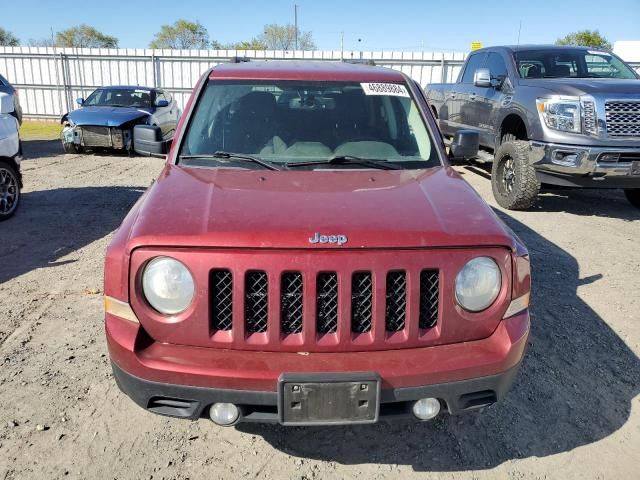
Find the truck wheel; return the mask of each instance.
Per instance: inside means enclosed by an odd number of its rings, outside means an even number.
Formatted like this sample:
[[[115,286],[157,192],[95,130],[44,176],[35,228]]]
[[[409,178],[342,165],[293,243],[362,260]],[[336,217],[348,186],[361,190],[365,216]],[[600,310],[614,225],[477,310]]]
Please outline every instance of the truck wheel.
[[[625,189],[624,192],[627,199],[633,206],[640,209],[640,189]]]
[[[16,212],[20,199],[20,182],[16,170],[8,163],[4,161],[0,161],[0,222],[9,218]]]
[[[492,188],[494,197],[501,207],[514,210],[527,209],[535,203],[540,187],[534,168],[528,163],[528,154],[529,146],[528,142],[517,140],[511,135],[505,135],[501,144],[495,153],[492,168]]]

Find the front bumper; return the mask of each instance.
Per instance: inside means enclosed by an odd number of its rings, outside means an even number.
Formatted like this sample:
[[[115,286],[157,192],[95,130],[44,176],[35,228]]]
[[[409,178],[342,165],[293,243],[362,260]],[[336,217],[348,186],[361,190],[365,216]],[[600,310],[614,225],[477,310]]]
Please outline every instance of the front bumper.
[[[120,388],[141,407],[158,414],[195,419],[207,414],[209,407],[216,402],[230,402],[241,406],[243,421],[278,422],[278,382],[283,374],[338,374],[348,372],[374,372],[381,380],[380,418],[410,416],[412,403],[419,398],[432,397],[440,399],[452,414],[485,406],[503,398],[513,382],[526,347],[529,328],[529,314],[525,311],[502,322],[490,337],[477,341],[420,348],[362,352],[314,353],[254,352],[161,344],[150,340],[139,324],[106,314],[106,334],[115,377]]]
[[[529,161],[535,168],[541,182],[570,187],[607,188],[640,188],[640,147],[632,147],[582,146],[534,141],[530,141]],[[611,155],[619,155],[619,161],[610,161]]]

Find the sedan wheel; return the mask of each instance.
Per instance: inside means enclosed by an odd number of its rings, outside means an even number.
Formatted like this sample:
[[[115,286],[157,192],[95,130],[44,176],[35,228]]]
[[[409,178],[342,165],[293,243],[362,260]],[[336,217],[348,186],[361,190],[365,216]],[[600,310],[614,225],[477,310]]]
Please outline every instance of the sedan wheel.
[[[0,162],[0,221],[8,218],[13,215],[19,203],[20,197],[20,184],[14,168],[4,162]]]

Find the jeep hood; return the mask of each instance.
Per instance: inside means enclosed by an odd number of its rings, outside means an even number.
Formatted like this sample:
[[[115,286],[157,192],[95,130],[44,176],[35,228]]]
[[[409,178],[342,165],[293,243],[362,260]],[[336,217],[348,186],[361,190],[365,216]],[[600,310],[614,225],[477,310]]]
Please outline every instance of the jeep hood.
[[[76,125],[92,125],[113,127],[117,127],[137,119],[145,118],[151,114],[152,109],[119,107],[95,106],[97,107],[84,107],[73,111],[67,114],[67,118],[71,120]]]
[[[544,90],[548,90],[550,94],[573,96],[590,95],[608,95],[612,96],[619,95],[626,96],[635,94],[640,96],[640,80],[577,78],[565,78],[561,79],[534,79],[520,80],[520,86],[532,87]]]
[[[234,247],[259,248],[383,248],[497,246],[515,248],[515,239],[490,208],[466,182],[451,168],[440,167],[427,170],[348,170],[284,171],[194,168],[167,165],[157,181],[142,198],[129,234],[128,250],[143,246]],[[308,240],[316,235],[344,235],[348,239],[344,245],[312,243]]]

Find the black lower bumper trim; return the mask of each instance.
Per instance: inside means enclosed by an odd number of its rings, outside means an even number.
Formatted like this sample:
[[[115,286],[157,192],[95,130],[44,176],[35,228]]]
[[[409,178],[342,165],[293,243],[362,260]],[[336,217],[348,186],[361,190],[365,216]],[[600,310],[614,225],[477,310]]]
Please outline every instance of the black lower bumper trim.
[[[180,418],[197,419],[207,415],[209,407],[216,402],[234,403],[241,408],[242,414],[240,421],[251,422],[278,423],[278,392],[219,389],[160,383],[142,379],[127,373],[112,362],[113,373],[119,388],[141,407],[154,413]],[[412,417],[411,408],[415,401],[422,398],[432,397],[441,400],[451,414],[477,409],[499,401],[504,397],[514,382],[520,366],[516,366],[500,374],[453,382],[415,387],[391,389],[383,389],[380,393],[379,420]]]

